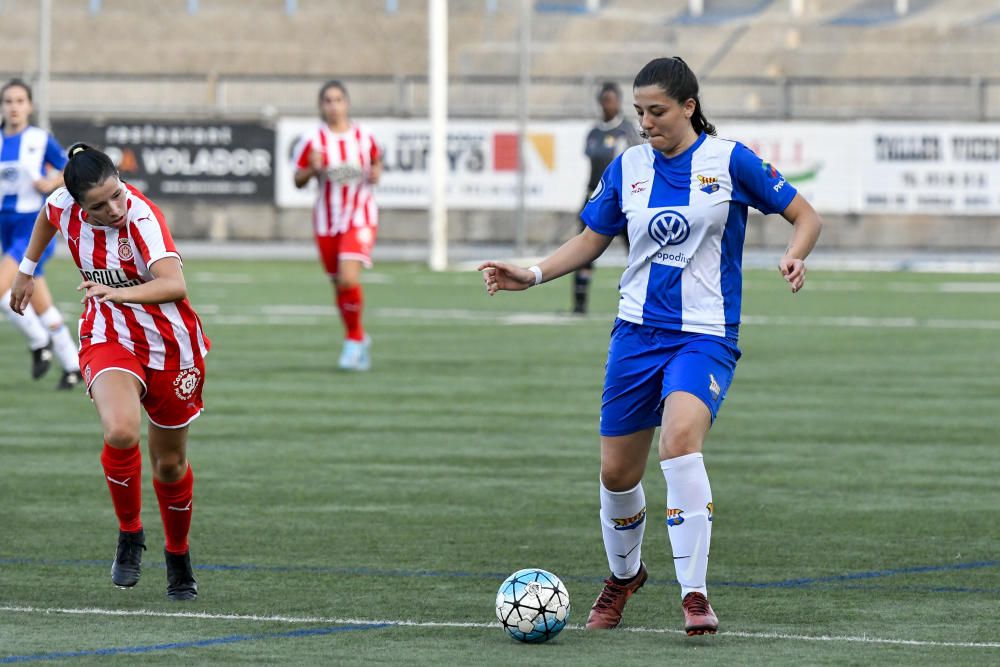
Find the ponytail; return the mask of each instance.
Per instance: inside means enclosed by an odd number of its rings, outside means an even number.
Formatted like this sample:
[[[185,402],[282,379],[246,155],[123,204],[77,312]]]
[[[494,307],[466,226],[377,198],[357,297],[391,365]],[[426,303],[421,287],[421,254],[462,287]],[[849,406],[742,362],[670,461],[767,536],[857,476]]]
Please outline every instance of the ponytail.
[[[68,149],[67,154],[69,160],[63,172],[65,186],[76,202],[82,204],[87,192],[92,188],[102,183],[109,178],[119,176],[118,172],[110,158],[104,153],[85,143],[77,142]]]

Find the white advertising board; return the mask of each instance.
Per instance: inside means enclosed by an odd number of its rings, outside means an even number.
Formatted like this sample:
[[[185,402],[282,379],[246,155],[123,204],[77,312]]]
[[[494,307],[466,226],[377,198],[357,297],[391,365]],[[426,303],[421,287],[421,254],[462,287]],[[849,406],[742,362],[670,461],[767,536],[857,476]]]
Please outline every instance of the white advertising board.
[[[851,123],[719,121],[719,137],[739,140],[775,166],[821,213],[859,213],[997,215],[1000,211],[1000,124],[949,124],[859,121]],[[448,207],[471,209],[512,209],[516,207],[517,140],[515,123],[497,120],[452,120],[448,132]],[[589,165],[582,148],[592,121],[582,120],[531,123],[527,144],[527,207],[537,210],[576,212],[583,200]],[[381,208],[423,208],[429,205],[428,151],[430,126],[426,120],[373,119],[364,121],[384,148],[386,170],[376,193]],[[297,139],[319,121],[308,118],[286,118],[279,121],[276,137],[276,196],[279,207],[311,207],[315,199],[315,184],[298,191],[292,182],[291,151]]]
[[[495,120],[451,120],[448,127],[448,157],[447,202],[449,207],[475,209],[514,209],[517,205],[517,132],[515,123]],[[585,198],[589,164],[583,153],[585,137],[591,123],[582,121],[531,123],[528,128],[527,147],[526,207],[538,210],[577,211]],[[384,160],[383,176],[375,191],[380,208],[426,208],[430,201],[428,162],[430,126],[427,120],[361,119],[360,123],[373,133],[383,150]],[[309,118],[283,118],[278,123],[276,141],[276,197],[278,205],[284,207],[311,207],[315,200],[315,181],[301,190],[295,189],[292,177],[291,153],[300,136],[314,128],[318,120]]]

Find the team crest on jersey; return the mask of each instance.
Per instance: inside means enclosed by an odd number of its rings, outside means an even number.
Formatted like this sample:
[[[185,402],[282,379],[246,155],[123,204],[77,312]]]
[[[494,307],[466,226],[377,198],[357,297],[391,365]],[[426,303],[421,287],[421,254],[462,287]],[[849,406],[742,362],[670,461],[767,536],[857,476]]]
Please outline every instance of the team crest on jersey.
[[[134,255],[128,236],[118,238],[118,246],[117,253],[120,259],[124,261],[130,261]]]
[[[699,189],[707,194],[711,194],[719,190],[719,186],[717,182],[718,179],[714,177],[707,177],[700,175],[696,175],[700,185]]]
[[[708,520],[709,522],[713,521],[714,515],[714,502],[710,502],[705,506],[708,511]]]
[[[666,509],[666,523],[669,527],[682,525],[684,521],[683,510],[677,509]]]
[[[599,198],[604,189],[604,185],[603,180],[600,180],[589,198],[589,201],[594,201]]]
[[[714,375],[710,373],[709,376],[709,390],[712,395],[713,399],[718,399],[721,392],[721,389]]]
[[[619,531],[632,530],[637,528],[645,521],[646,509],[644,506],[639,512],[632,516],[625,518],[611,518],[614,524],[614,530]]]
[[[684,244],[690,233],[690,225],[684,216],[679,212],[669,209],[660,212],[651,219],[648,228],[648,235],[661,246],[676,245]]]
[[[185,401],[191,398],[197,389],[201,380],[201,371],[197,368],[192,368],[181,370],[176,377],[173,383],[176,396],[180,399]]]

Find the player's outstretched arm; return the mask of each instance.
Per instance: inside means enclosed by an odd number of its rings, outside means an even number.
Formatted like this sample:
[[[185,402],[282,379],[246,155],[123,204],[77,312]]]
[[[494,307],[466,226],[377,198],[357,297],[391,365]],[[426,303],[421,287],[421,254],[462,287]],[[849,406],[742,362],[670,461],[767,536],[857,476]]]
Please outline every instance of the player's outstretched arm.
[[[48,222],[46,214],[46,207],[43,206],[35,221],[29,243],[24,253],[24,259],[30,261],[37,261],[42,255],[56,233],[56,229]],[[34,280],[32,275],[24,273],[19,269],[13,281],[9,305],[17,314],[22,315],[30,302],[34,291]]]
[[[541,279],[536,283],[547,282],[560,277],[592,262],[604,252],[613,240],[613,237],[600,234],[587,227],[582,232],[565,243],[551,255],[537,265],[541,272]],[[491,260],[481,264],[478,268],[482,272],[488,293],[492,295],[501,290],[516,291],[523,290],[535,284],[537,277],[533,271],[506,263]]]
[[[805,198],[797,193],[792,201],[782,213],[783,217],[793,225],[794,230],[786,252],[779,262],[779,270],[786,281],[790,284],[792,292],[796,293],[803,287],[806,273],[805,260],[815,246],[822,228],[822,219]]]

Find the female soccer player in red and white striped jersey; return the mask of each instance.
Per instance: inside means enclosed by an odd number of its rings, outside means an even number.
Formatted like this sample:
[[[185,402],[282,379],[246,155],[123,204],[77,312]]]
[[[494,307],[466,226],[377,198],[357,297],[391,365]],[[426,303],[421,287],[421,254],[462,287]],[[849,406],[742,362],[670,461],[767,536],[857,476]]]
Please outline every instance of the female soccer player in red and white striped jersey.
[[[322,263],[334,284],[337,302],[346,330],[345,340],[338,366],[344,370],[369,370],[371,340],[362,326],[363,301],[360,280],[362,267],[371,268],[371,255],[378,229],[378,211],[373,194],[373,187],[379,180],[382,168],[381,151],[371,133],[349,119],[349,95],[340,81],[329,81],[320,88],[319,106],[323,122],[312,132],[304,136],[294,150],[294,182],[299,189],[304,187],[315,177],[319,192],[313,212],[314,234]]]
[[[164,527],[168,599],[188,601],[197,597],[197,584],[192,570],[188,542],[192,514],[193,474],[186,455],[188,425],[203,411],[204,357],[211,346],[187,297],[181,261],[160,209],[136,189],[122,182],[109,156],[84,144],[75,144],[68,152],[70,159],[64,171],[65,186],[51,193],[38,217],[13,286],[10,307],[21,314],[31,300],[35,264],[58,229],[67,241],[71,255],[81,271],[84,309],[80,323],[80,360],[86,386],[100,416],[105,438],[101,459],[120,529],[117,551],[112,568],[112,583],[125,589],[139,582],[145,538],[141,520],[141,457],[139,447],[142,408],[148,413],[148,450],[153,470],[153,482]]]

